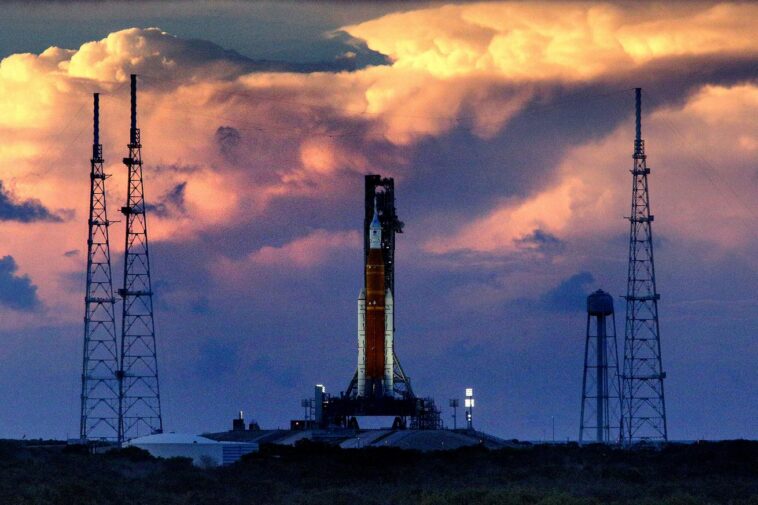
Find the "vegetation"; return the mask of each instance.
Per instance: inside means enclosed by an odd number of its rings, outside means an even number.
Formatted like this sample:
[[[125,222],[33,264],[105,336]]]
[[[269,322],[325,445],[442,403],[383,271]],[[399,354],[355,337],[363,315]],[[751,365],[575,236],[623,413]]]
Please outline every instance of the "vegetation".
[[[50,504],[83,505],[123,504],[134,505],[190,504],[194,505],[291,504],[506,504],[510,505],[641,504],[691,505],[712,503],[758,505],[758,442],[739,441],[668,446],[660,450],[646,449],[628,451],[598,446],[540,446],[492,451],[480,448],[426,454],[396,449],[370,449],[346,450],[310,443],[293,448],[269,446],[229,467],[205,469],[195,467],[186,459],[158,460],[135,448],[101,454],[49,444],[7,441],[0,443],[0,503],[4,505]]]

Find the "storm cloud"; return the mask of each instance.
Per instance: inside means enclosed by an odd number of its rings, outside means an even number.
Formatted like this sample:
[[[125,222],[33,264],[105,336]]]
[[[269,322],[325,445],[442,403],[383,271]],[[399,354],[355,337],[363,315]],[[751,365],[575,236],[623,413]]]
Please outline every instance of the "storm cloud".
[[[590,292],[590,288],[595,281],[591,273],[587,272],[580,272],[562,281],[560,284],[543,295],[542,302],[549,310],[570,311],[580,311],[586,307],[586,298]]]
[[[53,213],[44,206],[38,201],[33,199],[21,200],[15,199],[4,186],[2,181],[0,181],[0,221],[14,221],[26,223],[39,221],[54,222],[61,222],[64,220],[58,215]]]
[[[32,311],[40,306],[40,301],[37,295],[37,288],[27,275],[19,275],[17,264],[12,256],[5,256],[0,259],[0,305],[16,310],[27,311]]]

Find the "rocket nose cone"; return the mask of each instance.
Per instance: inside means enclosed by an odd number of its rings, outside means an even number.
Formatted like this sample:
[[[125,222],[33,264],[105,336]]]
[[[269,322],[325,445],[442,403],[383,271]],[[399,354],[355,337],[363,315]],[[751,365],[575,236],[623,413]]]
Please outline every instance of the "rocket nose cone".
[[[359,292],[358,300],[365,300],[366,298],[366,293],[365,288],[361,288],[361,289]]]

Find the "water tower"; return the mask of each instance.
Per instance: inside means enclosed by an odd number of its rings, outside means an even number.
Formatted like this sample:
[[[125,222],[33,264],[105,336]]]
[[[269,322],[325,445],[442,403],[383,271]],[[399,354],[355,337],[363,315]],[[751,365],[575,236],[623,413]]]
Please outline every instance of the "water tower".
[[[619,441],[620,407],[620,391],[613,297],[601,289],[587,296],[587,325],[585,346],[579,443],[588,442],[606,443]]]

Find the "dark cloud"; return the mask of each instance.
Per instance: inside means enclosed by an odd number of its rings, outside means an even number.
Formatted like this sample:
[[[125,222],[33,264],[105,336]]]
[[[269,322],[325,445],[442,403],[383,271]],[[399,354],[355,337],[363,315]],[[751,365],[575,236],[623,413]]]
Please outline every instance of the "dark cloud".
[[[185,212],[185,191],[187,182],[185,181],[176,185],[170,190],[159,198],[157,204],[146,204],[145,208],[147,212],[161,217],[165,217]]]
[[[201,345],[200,354],[197,360],[195,369],[197,374],[204,379],[217,380],[234,375],[239,362],[238,356],[239,352],[238,346],[212,339],[208,339]]]
[[[158,164],[153,167],[153,172],[158,173],[175,173],[190,174],[196,172],[201,169],[201,165],[192,165],[176,163],[171,163],[167,164]]]
[[[211,72],[218,78],[231,80],[245,74],[262,72],[271,73],[285,72],[290,73],[337,72],[354,71],[373,65],[385,65],[392,62],[386,56],[368,48],[365,42],[355,38],[344,32],[338,31],[331,34],[326,40],[333,55],[331,59],[309,62],[251,58],[231,49],[226,49],[215,43],[201,39],[182,39],[180,43],[174,43],[175,39],[169,35],[161,33],[159,29],[149,28],[141,32],[143,36],[151,38],[151,43],[160,49],[161,61],[150,63],[147,58],[135,69],[147,87],[169,89],[180,83]],[[177,70],[173,70],[171,78],[164,77],[163,61],[175,61]]]
[[[225,57],[237,62],[242,62],[247,72],[292,72],[301,73],[355,71],[368,66],[391,64],[391,60],[387,56],[368,48],[365,42],[342,31],[335,31],[327,38],[327,42],[334,55],[334,59],[314,62],[304,62],[252,59],[244,57],[235,51],[230,51],[205,41],[198,41],[204,52],[215,57]],[[207,44],[215,46],[214,48],[208,47]]]
[[[561,252],[565,249],[566,244],[556,236],[540,229],[535,229],[533,232],[516,240],[516,245],[520,248],[545,254],[553,254]]]
[[[293,363],[284,363],[273,360],[267,356],[262,356],[254,361],[249,369],[250,373],[257,375],[265,376],[275,384],[279,386],[289,388],[302,387],[303,383],[300,367]]]
[[[391,63],[391,59],[385,55],[371,49],[367,47],[366,42],[340,30],[332,33],[328,40],[334,44],[334,49],[337,54],[333,63],[344,70],[357,70],[369,66],[386,65]]]
[[[504,196],[527,197],[554,182],[552,176],[567,152],[578,144],[603,137],[628,118],[632,110],[633,94],[632,90],[617,90],[609,91],[608,87],[587,86],[575,88],[544,89],[520,111],[492,138],[480,138],[465,124],[457,125],[446,134],[425,138],[415,145],[409,161],[412,170],[406,170],[402,183],[415,193],[406,199],[411,212],[423,215],[454,212],[458,217],[471,218],[491,210]],[[514,85],[503,83],[501,91],[506,96],[514,92]],[[461,116],[471,115],[472,111],[462,110]]]
[[[11,195],[4,187],[2,181],[0,181],[0,221],[12,221],[28,223],[41,221],[50,222],[62,222],[63,218],[59,215],[52,212],[44,206],[37,200],[32,199],[20,201]]]
[[[75,249],[71,250],[69,250],[64,252],[63,255],[65,257],[75,257],[79,254],[79,250]]]
[[[385,55],[369,49],[364,41],[356,38],[343,31],[334,31],[327,38],[321,41],[322,45],[328,46],[328,52],[334,55],[332,59],[325,59],[313,62],[306,62],[247,58],[236,52],[224,49],[217,45],[203,40],[191,41],[199,53],[207,55],[209,59],[226,59],[240,64],[246,72],[293,72],[298,73],[354,71],[370,66],[391,64],[391,60]]]
[[[190,308],[190,312],[194,314],[203,315],[208,313],[210,309],[210,304],[208,298],[205,296],[201,296],[192,302]]]
[[[235,162],[237,157],[236,154],[241,141],[241,136],[239,130],[233,127],[227,126],[219,126],[215,134],[215,140],[219,147],[219,150],[223,157],[232,162]]]
[[[557,287],[547,292],[540,300],[542,305],[549,310],[553,310],[563,312],[569,312],[581,310],[586,306],[586,299],[590,292],[590,285],[596,281],[590,272],[584,271],[573,275],[560,283]]]
[[[643,88],[643,107],[650,109],[673,105],[683,105],[693,92],[697,92],[704,84],[727,86],[743,82],[756,82],[755,70],[758,65],[758,57],[751,55],[719,55],[677,56],[656,59],[641,67],[611,76],[597,85],[612,89],[631,85]]]
[[[18,267],[13,256],[5,256],[0,259],[0,304],[13,309],[25,311],[30,311],[39,307],[41,303],[37,295],[37,286],[35,286],[27,275],[16,275]]]

